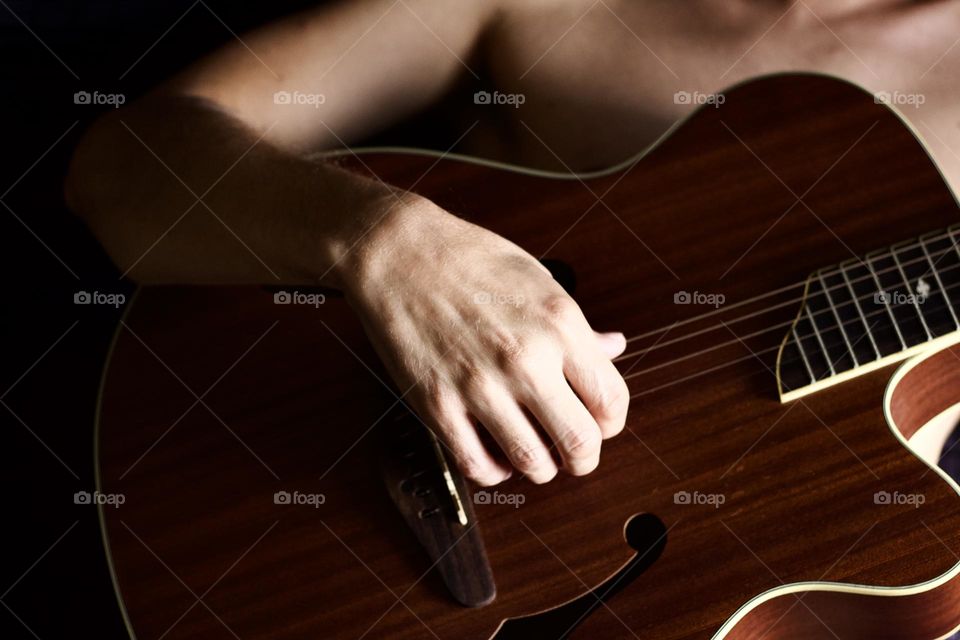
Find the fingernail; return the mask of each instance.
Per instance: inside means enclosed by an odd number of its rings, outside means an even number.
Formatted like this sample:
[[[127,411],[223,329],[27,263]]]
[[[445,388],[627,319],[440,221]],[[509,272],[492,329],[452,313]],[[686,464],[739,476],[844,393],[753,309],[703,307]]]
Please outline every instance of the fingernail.
[[[623,333],[619,332],[609,332],[600,334],[601,345],[605,353],[611,358],[615,357],[623,353],[626,348],[626,339]]]

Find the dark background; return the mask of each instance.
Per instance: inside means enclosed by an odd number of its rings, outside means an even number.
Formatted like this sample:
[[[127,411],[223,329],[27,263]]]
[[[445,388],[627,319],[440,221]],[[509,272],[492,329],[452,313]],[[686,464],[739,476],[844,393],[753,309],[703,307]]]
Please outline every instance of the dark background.
[[[132,292],[132,283],[123,281],[86,228],[63,207],[62,183],[70,153],[86,126],[106,107],[74,104],[74,92],[124,93],[127,102],[199,56],[256,25],[320,1],[280,0],[240,4],[217,0],[168,0],[68,2],[0,1],[0,116],[0,255],[4,284],[0,294],[0,324],[3,340],[0,356],[0,424],[2,439],[4,549],[0,569],[0,638],[48,639],[80,636],[107,639],[128,637],[113,593],[95,507],[74,504],[74,492],[94,489],[93,430],[96,397],[107,348],[122,310],[73,304],[76,291]],[[430,146],[447,148],[444,140],[417,123],[396,132],[390,142],[409,141],[411,134]],[[960,450],[943,462],[957,478],[960,474]]]
[[[128,102],[196,57],[265,20],[297,10],[308,2],[279,0],[255,3],[174,0],[66,2],[1,1],[0,6],[0,67],[2,74],[0,137],[0,252],[4,275],[0,303],[3,343],[0,353],[0,424],[2,439],[4,548],[0,573],[0,638],[128,638],[109,577],[95,506],[73,504],[73,493],[94,488],[93,430],[96,395],[106,351],[120,312],[101,306],[74,305],[75,291],[129,292],[131,284],[123,281],[85,227],[66,210],[62,201],[62,183],[70,153],[84,129],[103,108],[74,104],[73,94],[80,90],[125,93]]]

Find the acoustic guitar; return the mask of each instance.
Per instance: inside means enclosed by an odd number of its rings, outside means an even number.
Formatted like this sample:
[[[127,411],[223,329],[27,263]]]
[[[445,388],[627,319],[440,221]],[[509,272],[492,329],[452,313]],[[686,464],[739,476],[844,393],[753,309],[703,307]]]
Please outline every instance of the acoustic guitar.
[[[625,330],[629,348],[616,362],[633,394],[625,432],[605,443],[599,470],[581,479],[563,475],[541,487],[517,477],[487,490],[465,484],[389,383],[347,302],[333,292],[291,287],[142,287],[118,328],[102,384],[96,440],[98,491],[124,500],[98,498],[106,549],[130,635],[142,639],[429,638],[468,640],[495,638],[789,639],[942,639],[960,627],[960,496],[957,484],[913,452],[909,440],[960,406],[960,259],[957,203],[919,140],[891,108],[856,86],[817,75],[779,75],[739,85],[700,109],[645,152],[609,170],[579,175],[555,174],[416,150],[374,149],[331,156],[345,167],[415,191],[520,245],[547,264],[596,327]],[[486,294],[477,304],[510,304],[510,282]]]

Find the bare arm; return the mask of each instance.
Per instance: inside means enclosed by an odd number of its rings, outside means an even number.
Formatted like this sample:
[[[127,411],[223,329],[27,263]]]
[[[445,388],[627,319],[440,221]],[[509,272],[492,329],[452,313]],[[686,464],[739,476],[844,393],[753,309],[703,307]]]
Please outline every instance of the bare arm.
[[[548,482],[561,466],[577,476],[591,472],[599,462],[601,440],[623,429],[628,400],[627,387],[610,360],[626,347],[621,334],[595,334],[575,303],[531,255],[501,237],[447,213],[429,201],[304,157],[303,152],[354,140],[431,102],[454,81],[496,10],[496,2],[469,0],[357,0],[284,20],[244,38],[246,45],[235,43],[213,54],[146,98],[99,121],[86,136],[75,155],[67,185],[69,204],[86,219],[119,266],[137,280],[152,282],[298,282],[327,284],[344,290],[391,375],[424,420],[438,432],[467,476],[483,484],[495,484],[517,469],[536,482]],[[508,281],[523,305],[478,305],[476,293],[498,291]],[[484,446],[478,430],[488,430],[502,454]],[[277,91],[306,95],[303,101],[273,99]],[[417,265],[415,269],[396,270],[396,264]],[[544,428],[542,438],[529,416]]]
[[[454,0],[359,0],[354,0],[293,16],[264,27],[224,47],[171,81],[170,90],[210,99],[261,133],[271,127],[268,139],[291,149],[322,149],[355,140],[406,117],[438,99],[461,74],[472,73],[468,65],[484,31],[497,16],[498,1]],[[279,103],[273,98],[278,91],[305,96],[299,104]]]
[[[385,187],[304,157],[303,151],[330,148],[374,132],[437,99],[465,68],[458,59],[468,59],[486,21],[491,20],[493,3],[453,0],[440,3],[424,0],[347,2],[293,16],[230,43],[134,104],[100,120],[84,138],[75,156],[67,183],[68,200],[75,211],[86,219],[121,268],[142,281],[217,282],[259,282],[277,279],[337,285],[332,267],[340,254],[392,198]],[[277,92],[286,92],[290,102],[274,99]]]

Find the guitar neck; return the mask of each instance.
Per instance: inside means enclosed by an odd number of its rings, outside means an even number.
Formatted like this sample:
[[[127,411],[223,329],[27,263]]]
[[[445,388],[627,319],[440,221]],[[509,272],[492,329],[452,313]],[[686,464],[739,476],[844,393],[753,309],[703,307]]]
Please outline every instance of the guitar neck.
[[[803,303],[781,346],[777,364],[781,401],[787,402],[886,366],[926,350],[945,347],[960,340],[960,229],[954,226],[814,272],[807,280]]]

